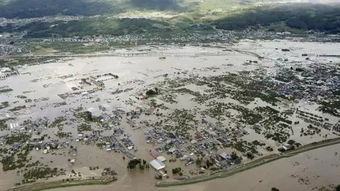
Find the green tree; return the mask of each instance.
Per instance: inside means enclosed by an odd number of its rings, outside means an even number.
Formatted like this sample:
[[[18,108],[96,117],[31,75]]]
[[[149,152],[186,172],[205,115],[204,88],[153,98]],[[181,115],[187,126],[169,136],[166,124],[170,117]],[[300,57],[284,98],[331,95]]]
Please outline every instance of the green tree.
[[[176,174],[180,173],[182,169],[179,167],[177,168],[172,169],[172,173],[175,174]]]
[[[337,187],[336,185],[336,191],[340,191],[340,183]]]

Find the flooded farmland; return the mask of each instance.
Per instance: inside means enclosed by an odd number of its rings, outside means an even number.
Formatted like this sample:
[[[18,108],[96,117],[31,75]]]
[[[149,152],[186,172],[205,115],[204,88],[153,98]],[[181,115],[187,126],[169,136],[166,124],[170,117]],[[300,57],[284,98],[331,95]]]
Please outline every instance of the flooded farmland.
[[[0,190],[6,190],[14,186],[59,180],[66,181],[112,176],[118,179],[110,185],[67,188],[67,190],[132,190],[172,190],[172,188],[156,188],[154,183],[165,181],[179,181],[231,169],[268,155],[285,153],[311,143],[338,138],[340,134],[339,92],[340,86],[339,60],[340,44],[336,43],[303,42],[294,39],[269,41],[261,40],[244,40],[235,44],[215,44],[203,47],[193,46],[168,46],[154,47],[142,46],[130,49],[115,50],[111,55],[62,58],[45,64],[29,65],[2,68],[2,78],[0,82],[0,136],[2,170],[0,174]],[[275,187],[285,190],[310,190],[331,189],[339,178],[339,166],[338,144],[281,160],[223,179],[217,179],[205,183],[176,187],[180,190],[223,190],[227,185],[232,190],[268,190]],[[239,180],[247,180],[249,184],[241,184]],[[158,166],[153,165],[154,159]]]

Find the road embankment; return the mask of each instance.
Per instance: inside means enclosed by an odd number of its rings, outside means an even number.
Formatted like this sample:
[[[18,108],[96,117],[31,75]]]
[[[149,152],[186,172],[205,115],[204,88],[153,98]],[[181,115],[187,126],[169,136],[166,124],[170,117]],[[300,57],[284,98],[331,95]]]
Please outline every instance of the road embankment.
[[[115,181],[116,179],[115,177],[111,176],[109,177],[103,177],[92,179],[77,179],[71,180],[70,178],[67,182],[67,180],[61,180],[48,182],[38,183],[27,184],[9,189],[6,191],[40,191],[44,190],[51,189],[59,188],[76,186],[93,185],[104,185],[109,184]]]

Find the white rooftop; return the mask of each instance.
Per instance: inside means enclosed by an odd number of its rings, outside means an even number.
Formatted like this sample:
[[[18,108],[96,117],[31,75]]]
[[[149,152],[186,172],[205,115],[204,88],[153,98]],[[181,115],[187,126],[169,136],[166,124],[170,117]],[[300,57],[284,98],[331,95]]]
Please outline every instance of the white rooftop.
[[[151,161],[150,164],[153,168],[157,170],[161,170],[161,169],[165,168],[165,164],[162,162],[156,159],[155,159]]]

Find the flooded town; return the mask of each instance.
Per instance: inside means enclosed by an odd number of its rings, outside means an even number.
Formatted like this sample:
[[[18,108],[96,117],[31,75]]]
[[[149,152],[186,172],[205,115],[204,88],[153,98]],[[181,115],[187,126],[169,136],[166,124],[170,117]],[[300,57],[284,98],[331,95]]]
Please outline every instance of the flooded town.
[[[56,188],[52,184],[73,185],[110,184],[97,188],[129,190],[133,184],[140,185],[142,190],[171,189],[173,185],[182,185],[214,179],[249,169],[237,175],[253,183],[244,185],[232,176],[228,184],[236,190],[268,190],[276,185],[256,186],[266,179],[259,178],[272,166],[273,171],[286,171],[291,174],[289,180],[301,190],[330,190],[337,186],[340,175],[339,145],[334,145],[326,150],[331,166],[316,169],[311,157],[320,158],[319,150],[308,151],[316,147],[338,143],[340,134],[340,69],[340,44],[336,42],[310,42],[295,38],[289,39],[265,40],[244,39],[234,43],[211,43],[205,46],[183,45],[143,45],[113,50],[105,55],[66,56],[54,58],[36,64],[10,65],[2,64],[0,70],[0,157],[1,161],[0,190],[15,190],[27,185],[41,186],[45,188]],[[308,177],[292,171],[301,165],[309,166],[302,171],[317,171],[322,174],[329,171],[331,175],[320,177],[328,180],[327,184],[315,184],[318,175]],[[199,184],[180,186],[177,190],[208,190]],[[223,188],[224,179],[217,179],[207,183],[217,190]],[[290,190],[286,179],[281,181],[273,173],[269,178],[276,179],[277,185]],[[285,170],[280,163],[290,163]],[[292,155],[288,162],[281,159]],[[274,160],[270,164],[250,169]],[[76,186],[66,190],[78,190]],[[51,184],[38,184],[43,182]]]

